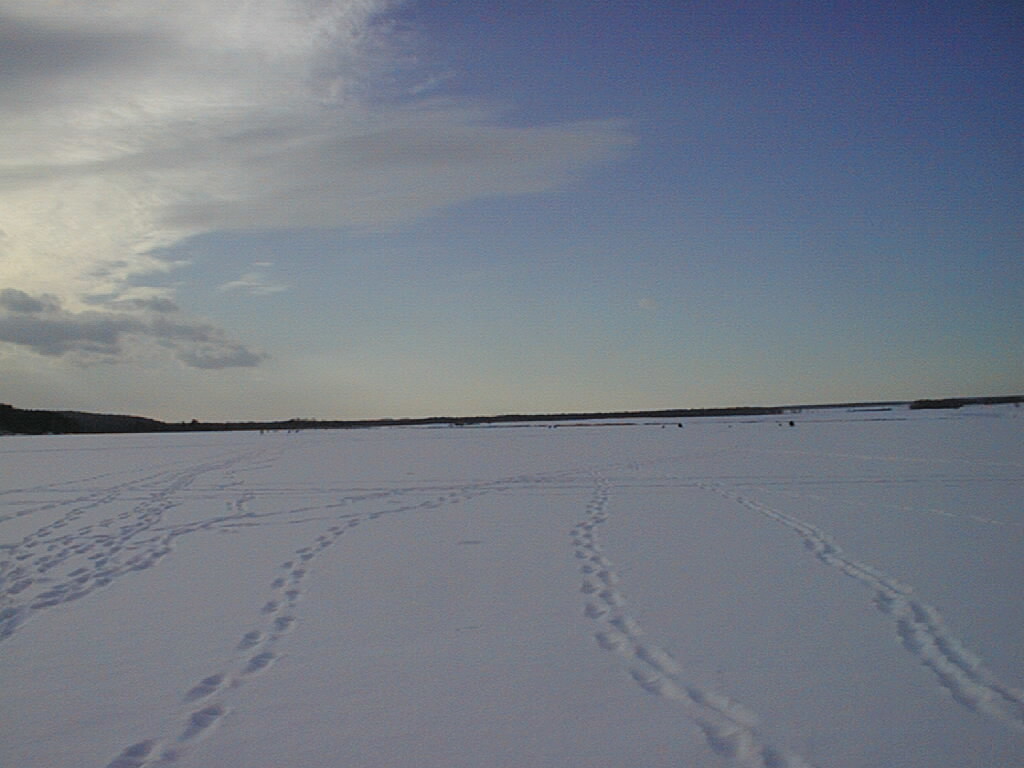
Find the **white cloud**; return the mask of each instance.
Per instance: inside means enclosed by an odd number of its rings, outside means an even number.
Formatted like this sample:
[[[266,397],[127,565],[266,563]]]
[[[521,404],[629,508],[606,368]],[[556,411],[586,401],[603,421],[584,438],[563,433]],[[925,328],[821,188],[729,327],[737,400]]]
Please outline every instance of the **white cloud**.
[[[177,207],[216,205],[239,198],[246,183],[265,187],[258,175],[237,167],[303,139],[294,132],[305,116],[326,109],[326,94],[333,95],[336,110],[345,100],[343,85],[363,76],[357,65],[379,3],[263,0],[236,4],[181,0],[172,4],[145,0],[81,4],[0,0],[3,35],[32,54],[4,73],[5,110],[0,115],[0,231],[0,283],[30,291],[51,290],[74,304],[85,293],[115,293],[133,276],[167,270],[158,252],[208,227],[187,225],[169,213]]]
[[[632,141],[619,121],[593,121],[530,127],[503,125],[501,113],[412,96],[433,75],[417,72],[402,105],[364,97],[393,56],[386,26],[376,22],[391,4],[385,0],[251,0],[240,4],[197,0],[109,0],[103,4],[0,0],[0,64],[3,68],[0,161],[0,283],[33,295],[56,295],[68,312],[101,311],[129,312],[146,277],[174,269],[167,250],[192,235],[219,230],[331,227],[383,230],[447,206],[482,197],[540,192],[568,182],[577,172],[620,153]],[[279,289],[256,271],[224,287],[259,292]]]

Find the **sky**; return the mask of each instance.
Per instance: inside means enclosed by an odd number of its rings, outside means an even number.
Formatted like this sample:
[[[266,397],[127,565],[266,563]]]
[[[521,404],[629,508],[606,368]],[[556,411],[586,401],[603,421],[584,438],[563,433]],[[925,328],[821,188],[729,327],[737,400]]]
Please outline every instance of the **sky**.
[[[169,420],[334,419],[818,403],[1024,393],[1024,88],[1024,5],[962,2],[440,2],[377,0],[103,0],[0,0],[0,401],[20,407],[131,413]]]

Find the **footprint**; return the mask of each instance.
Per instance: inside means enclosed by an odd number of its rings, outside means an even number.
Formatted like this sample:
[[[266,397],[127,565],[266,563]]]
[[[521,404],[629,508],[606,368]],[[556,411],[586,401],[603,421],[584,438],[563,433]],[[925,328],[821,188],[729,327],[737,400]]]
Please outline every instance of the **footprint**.
[[[257,630],[251,630],[245,634],[237,646],[237,650],[245,650],[250,649],[256,646],[262,641],[264,637],[263,633]]]
[[[288,615],[277,617],[274,621],[274,630],[279,633],[284,633],[289,631],[293,627],[295,620],[294,616]]]
[[[681,700],[686,698],[685,694],[672,680],[658,673],[634,667],[630,669],[630,675],[639,686],[650,693],[670,700]]]
[[[277,657],[273,652],[266,651],[258,654],[250,658],[242,672],[243,675],[252,675],[263,671],[273,664]]]
[[[208,697],[217,691],[222,685],[225,679],[225,675],[222,672],[205,678],[187,692],[184,697],[184,702],[194,702]]]
[[[626,635],[619,632],[607,631],[595,633],[594,637],[598,644],[602,649],[611,651],[620,650],[626,648],[629,643],[629,639]]]
[[[225,715],[227,711],[223,704],[217,703],[208,706],[194,712],[190,716],[188,725],[178,741],[190,741],[209,731]]]
[[[753,712],[743,705],[720,693],[700,689],[689,685],[686,689],[687,695],[695,702],[723,714],[734,722],[752,729],[758,726],[758,718]]]
[[[637,657],[644,661],[659,671],[667,675],[678,675],[683,671],[681,666],[666,651],[654,646],[638,645],[635,651]]]
[[[274,612],[279,608],[280,604],[279,601],[271,600],[266,602],[261,610],[262,614],[270,614]]]
[[[635,620],[628,616],[617,616],[608,622],[624,634],[633,637],[639,637],[643,632],[640,626]]]
[[[147,740],[131,745],[123,751],[112,761],[108,764],[107,768],[141,768],[146,764],[156,745],[155,740]]]

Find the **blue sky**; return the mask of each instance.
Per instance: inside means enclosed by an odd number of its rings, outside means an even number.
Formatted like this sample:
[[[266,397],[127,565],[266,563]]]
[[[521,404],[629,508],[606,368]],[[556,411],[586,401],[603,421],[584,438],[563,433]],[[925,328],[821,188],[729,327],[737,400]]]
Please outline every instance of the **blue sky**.
[[[168,419],[342,418],[720,406],[1024,392],[1024,204],[1020,62],[1024,47],[1024,8],[993,3],[460,3],[294,0],[67,3],[0,0],[0,250],[0,400],[24,407],[133,412]]]

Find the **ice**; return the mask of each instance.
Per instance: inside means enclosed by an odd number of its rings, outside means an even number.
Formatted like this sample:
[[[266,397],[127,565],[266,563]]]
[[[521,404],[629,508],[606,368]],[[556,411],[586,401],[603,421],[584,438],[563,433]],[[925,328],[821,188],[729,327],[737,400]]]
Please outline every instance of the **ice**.
[[[605,424],[411,428],[301,432],[21,437],[0,439],[0,765],[30,768],[413,766],[656,766],[985,768],[1024,764],[1024,604],[1019,598],[1024,557],[1024,419],[1012,405],[932,412],[812,410],[772,417]]]

